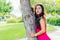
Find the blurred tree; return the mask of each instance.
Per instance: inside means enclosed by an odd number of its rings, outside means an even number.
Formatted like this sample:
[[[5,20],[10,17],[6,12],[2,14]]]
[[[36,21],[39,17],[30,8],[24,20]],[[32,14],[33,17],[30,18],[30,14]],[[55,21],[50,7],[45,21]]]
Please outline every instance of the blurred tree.
[[[10,14],[8,14],[12,11],[12,7],[9,2],[8,4],[6,1],[7,0],[0,0],[0,16],[1,18],[0,19],[3,20],[1,19],[6,20],[7,17],[10,17]]]
[[[6,0],[0,0],[0,13],[7,13],[8,12],[9,13],[11,11],[12,7],[10,4],[11,3],[6,3]]]

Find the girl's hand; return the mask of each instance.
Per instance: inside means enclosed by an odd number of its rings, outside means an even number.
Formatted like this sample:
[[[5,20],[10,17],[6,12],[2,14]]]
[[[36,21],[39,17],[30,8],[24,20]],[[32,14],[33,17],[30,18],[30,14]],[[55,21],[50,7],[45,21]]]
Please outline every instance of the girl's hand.
[[[34,33],[32,32],[30,32],[30,37],[34,37]]]

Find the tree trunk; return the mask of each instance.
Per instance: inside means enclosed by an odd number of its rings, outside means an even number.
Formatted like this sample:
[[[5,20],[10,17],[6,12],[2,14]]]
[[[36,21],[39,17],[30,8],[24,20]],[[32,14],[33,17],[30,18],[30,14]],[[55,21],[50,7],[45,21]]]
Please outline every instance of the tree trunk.
[[[35,20],[33,19],[35,19],[33,14],[31,10],[30,4],[30,0],[20,0],[21,8],[22,12],[22,16],[24,23],[26,31],[27,40],[37,40],[37,38],[36,37],[32,38],[29,37],[30,33],[29,35],[29,32],[34,32],[35,34],[34,22]]]

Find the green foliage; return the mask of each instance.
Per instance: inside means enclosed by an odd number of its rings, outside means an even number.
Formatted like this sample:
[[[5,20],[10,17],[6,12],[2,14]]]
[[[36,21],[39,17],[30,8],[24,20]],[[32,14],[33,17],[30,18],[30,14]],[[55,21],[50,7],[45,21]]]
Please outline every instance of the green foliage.
[[[3,13],[6,12],[4,13],[9,12],[12,10],[11,4],[10,6],[10,3],[6,3],[6,0],[0,0],[0,13]]]
[[[60,18],[51,18],[47,19],[47,21],[48,23],[53,25],[60,26]]]
[[[33,5],[40,3],[40,0],[30,0],[32,6]]]
[[[3,20],[6,20],[5,17],[7,18],[10,17],[10,13],[12,10],[12,5],[11,7],[10,2],[8,3],[7,4],[6,0],[0,0],[0,15],[1,19],[0,17],[1,21],[3,16],[4,17]]]
[[[39,4],[43,4],[47,12],[47,13],[51,13],[56,12],[54,13],[60,14],[60,0],[31,0],[30,3],[31,1],[31,5],[35,5],[41,3]]]

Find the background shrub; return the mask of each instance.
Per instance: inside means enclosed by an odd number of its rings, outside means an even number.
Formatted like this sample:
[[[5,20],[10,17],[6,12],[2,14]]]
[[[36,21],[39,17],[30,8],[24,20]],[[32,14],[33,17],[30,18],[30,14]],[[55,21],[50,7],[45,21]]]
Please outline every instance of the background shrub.
[[[48,23],[53,25],[60,26],[60,18],[51,18],[47,19],[47,21]]]

